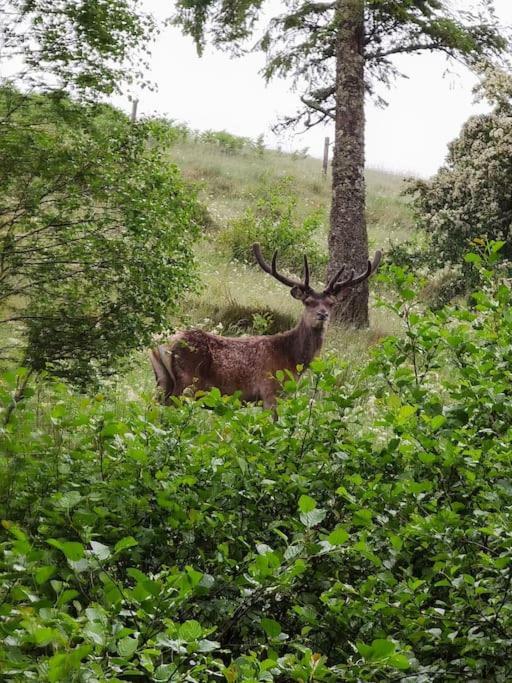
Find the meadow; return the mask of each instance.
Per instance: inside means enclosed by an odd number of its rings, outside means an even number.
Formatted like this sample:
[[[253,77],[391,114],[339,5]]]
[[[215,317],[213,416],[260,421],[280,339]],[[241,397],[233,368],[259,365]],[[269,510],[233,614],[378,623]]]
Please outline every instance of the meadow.
[[[297,221],[316,211],[321,217],[313,238],[322,252],[326,254],[331,186],[330,172],[326,178],[322,173],[321,160],[299,154],[293,155],[267,149],[259,154],[251,150],[234,154],[226,153],[219,145],[187,141],[172,146],[171,159],[178,164],[186,178],[198,184],[201,189],[199,196],[207,208],[211,221],[207,228],[207,235],[197,244],[196,253],[202,292],[188,296],[182,306],[182,320],[175,321],[178,326],[198,325],[230,334],[247,331],[253,315],[261,312],[279,317],[282,323],[272,331],[292,326],[301,314],[301,305],[289,296],[287,290],[256,268],[250,267],[250,256],[246,263],[232,260],[221,236],[230,222],[235,220],[254,204],[262,183],[270,184],[284,178],[291,178],[291,191],[297,198]],[[367,213],[370,253],[379,247],[385,251],[390,245],[417,238],[410,203],[403,193],[407,179],[395,174],[369,169],[367,173]],[[380,338],[396,331],[396,324],[380,309],[373,305],[371,329],[362,330],[331,328],[326,339],[326,352],[341,355],[352,363],[365,357],[365,350]],[[325,274],[323,265],[319,265],[312,274],[316,282],[321,283]]]

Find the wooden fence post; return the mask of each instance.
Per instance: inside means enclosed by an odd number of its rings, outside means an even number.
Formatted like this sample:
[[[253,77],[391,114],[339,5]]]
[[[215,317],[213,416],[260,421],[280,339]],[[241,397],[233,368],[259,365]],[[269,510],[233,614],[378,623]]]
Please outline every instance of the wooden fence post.
[[[329,149],[330,141],[329,137],[325,137],[324,144],[323,166],[322,172],[323,171],[323,176],[327,176],[328,169],[329,155]]]
[[[132,102],[131,122],[135,124],[137,117],[137,112],[139,100],[135,98]]]

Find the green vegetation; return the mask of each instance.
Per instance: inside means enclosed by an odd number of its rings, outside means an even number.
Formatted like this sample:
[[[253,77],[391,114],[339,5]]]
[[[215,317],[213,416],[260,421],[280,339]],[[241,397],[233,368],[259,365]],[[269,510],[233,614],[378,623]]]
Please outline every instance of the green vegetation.
[[[323,278],[330,190],[316,159],[266,150],[264,144],[219,131],[196,134],[184,126],[157,119],[134,125],[110,107],[75,101],[61,93],[28,96],[6,85],[1,92],[0,309],[0,678],[7,683],[92,683],[132,681],[278,683],[509,681],[512,677],[511,375],[512,291],[506,266],[498,264],[505,241],[476,240],[463,265],[480,286],[469,301],[432,311],[425,304],[425,280],[389,261],[374,286],[371,330],[332,330],[325,355],[296,380],[279,371],[283,394],[275,415],[217,391],[182,398],[166,409],[154,401],[154,383],[144,348],[154,331],[166,335],[165,327],[196,324],[229,334],[273,332],[291,325],[300,307],[281,286],[251,265],[246,248],[256,238],[268,252],[278,247],[289,270],[299,272],[303,248],[313,257],[316,279]],[[368,171],[368,219],[373,249],[417,238],[399,178]],[[464,166],[468,185],[480,177],[486,151]],[[97,92],[108,88],[108,61],[94,78]],[[508,177],[497,156],[492,182]],[[489,218],[492,205],[481,202],[482,216]],[[199,279],[193,278],[193,254],[197,256]],[[39,12],[44,3],[28,3]]]
[[[259,243],[266,252],[278,251],[280,255],[280,264],[297,271],[302,267],[304,252],[308,255],[310,265],[319,269],[326,266],[326,258],[322,258],[320,250],[313,237],[322,225],[322,212],[318,210],[308,215],[300,222],[297,216],[297,195],[292,191],[293,177],[283,177],[281,178],[264,178],[257,190],[254,207],[247,209],[240,218],[232,220],[221,236],[221,244],[226,245],[232,257],[238,261],[254,263],[254,258],[251,249],[252,244]]]
[[[488,240],[502,240],[506,242],[505,252],[509,259],[512,254],[511,234],[512,228],[512,210],[510,192],[512,181],[512,77],[509,73],[486,66],[482,74],[482,80],[477,89],[481,99],[486,98],[495,108],[489,113],[472,117],[465,123],[459,136],[451,143],[446,164],[431,180],[415,184],[412,189],[416,194],[414,205],[420,227],[430,235],[430,260],[436,265],[460,266],[464,256],[475,239],[481,244]],[[463,269],[464,280],[469,276],[469,266]]]
[[[195,195],[184,183],[177,168],[164,158],[168,148],[167,128],[152,122],[133,126],[127,117],[109,107],[95,104],[77,104],[62,96],[26,96],[8,86],[0,91],[0,180],[3,192],[0,202],[0,328],[13,331],[0,349],[0,360],[13,358],[37,371],[46,370],[83,384],[112,371],[132,350],[149,345],[152,334],[166,328],[169,310],[176,310],[178,298],[191,283],[191,244],[198,231]]]
[[[311,372],[297,382],[283,376],[285,394],[276,423],[260,408],[241,406],[236,397],[221,397],[215,390],[196,401],[185,399],[167,410],[122,383],[117,395],[111,390],[86,397],[53,382],[36,385],[37,393],[8,413],[22,371],[3,375],[0,396],[3,417],[0,501],[4,528],[1,565],[0,664],[5,681],[100,681],[105,680],[200,681],[411,681],[509,680],[511,674],[510,521],[511,396],[509,371],[512,330],[510,287],[492,272],[499,244],[473,257],[487,286],[474,296],[476,309],[454,308],[428,314],[416,301],[416,280],[395,266],[389,274],[398,300],[385,305],[389,315],[394,314],[408,334],[388,338],[351,381],[339,363],[315,362]]]

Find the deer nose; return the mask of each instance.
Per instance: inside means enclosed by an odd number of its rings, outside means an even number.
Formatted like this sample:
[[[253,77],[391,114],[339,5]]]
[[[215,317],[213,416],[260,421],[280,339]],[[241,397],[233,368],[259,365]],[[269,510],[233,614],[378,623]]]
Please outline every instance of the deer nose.
[[[317,313],[317,319],[320,320],[327,320],[329,316],[329,315],[327,312],[323,311]]]

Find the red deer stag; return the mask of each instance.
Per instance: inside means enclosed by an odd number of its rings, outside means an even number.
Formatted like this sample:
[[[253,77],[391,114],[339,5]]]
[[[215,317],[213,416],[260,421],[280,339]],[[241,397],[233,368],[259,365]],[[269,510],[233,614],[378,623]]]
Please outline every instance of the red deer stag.
[[[275,377],[277,370],[288,370],[297,376],[297,366],[307,367],[321,349],[332,309],[337,296],[360,283],[374,273],[381,261],[381,251],[376,252],[373,262],[369,261],[366,271],[355,277],[353,269],[344,279],[345,265],[336,273],[322,292],[317,292],[310,287],[308,261],[304,255],[304,281],[300,282],[278,272],[276,267],[277,251],[269,265],[263,258],[258,244],[253,244],[253,252],[257,262],[263,270],[288,287],[292,296],[304,304],[303,314],[297,326],[290,330],[269,336],[251,336],[240,338],[229,338],[212,334],[201,330],[191,330],[178,333],[171,338],[168,344],[161,345],[150,352],[151,360],[161,398],[167,404],[171,396],[181,395],[185,388],[192,386],[197,390],[207,391],[216,386],[223,394],[230,394],[240,391],[243,401],[262,401],[265,408],[274,406],[279,385]]]

